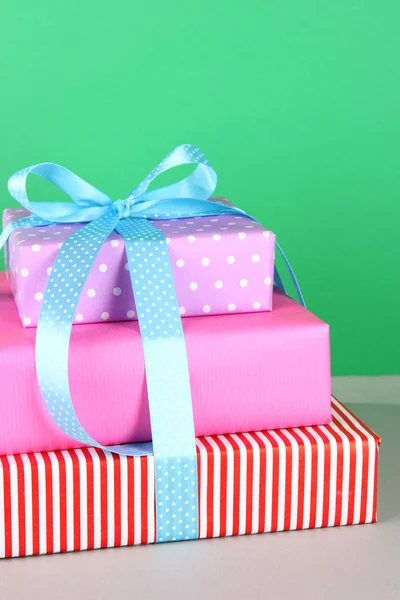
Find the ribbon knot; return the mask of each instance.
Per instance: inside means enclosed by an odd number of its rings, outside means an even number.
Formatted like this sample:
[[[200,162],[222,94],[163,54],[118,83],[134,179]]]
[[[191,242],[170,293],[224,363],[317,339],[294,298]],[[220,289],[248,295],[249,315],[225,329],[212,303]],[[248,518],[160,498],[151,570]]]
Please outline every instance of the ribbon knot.
[[[136,212],[134,209],[135,199],[128,197],[127,199],[123,199],[115,201],[114,205],[121,219],[126,219],[130,217],[134,217]]]

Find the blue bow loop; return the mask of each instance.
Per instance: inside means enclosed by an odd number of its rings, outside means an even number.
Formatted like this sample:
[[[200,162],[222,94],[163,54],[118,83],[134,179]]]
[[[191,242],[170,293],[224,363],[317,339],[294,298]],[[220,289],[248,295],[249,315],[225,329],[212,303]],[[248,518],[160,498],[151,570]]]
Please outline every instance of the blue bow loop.
[[[168,154],[131,193],[128,197],[141,197],[143,201],[148,200],[168,200],[180,198],[208,200],[214,191],[217,183],[217,175],[200,149],[195,146],[186,144],[178,147]],[[149,186],[160,174],[168,170],[186,164],[196,164],[197,166],[195,170],[191,175],[176,183],[150,192],[147,192]]]
[[[104,215],[112,204],[112,200],[108,196],[67,169],[54,163],[42,163],[22,170],[11,176],[8,183],[9,192],[22,206],[41,219],[51,222],[63,223],[88,222],[96,219]],[[52,183],[72,198],[73,203],[63,202],[33,202],[29,200],[26,188],[27,178],[30,173],[35,174]]]

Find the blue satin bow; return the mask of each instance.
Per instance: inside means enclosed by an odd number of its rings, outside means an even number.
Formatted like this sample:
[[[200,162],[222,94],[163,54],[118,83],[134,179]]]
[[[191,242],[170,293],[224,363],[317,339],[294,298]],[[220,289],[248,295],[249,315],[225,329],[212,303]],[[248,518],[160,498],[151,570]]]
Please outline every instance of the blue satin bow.
[[[217,175],[199,149],[188,144],[177,148],[166,157],[129,195],[125,200],[118,200],[114,204],[108,196],[63,167],[50,163],[44,163],[21,170],[11,177],[8,185],[10,193],[16,200],[36,216],[48,222],[67,223],[90,222],[103,216],[113,207],[122,218],[132,217],[152,219],[162,219],[220,214],[246,214],[238,208],[224,207],[208,200],[216,187]],[[29,202],[26,192],[26,180],[29,173],[37,174],[55,185],[70,196],[74,204],[62,202]],[[197,164],[195,171],[185,179],[177,183],[151,191],[147,191],[154,179],[163,172],[184,164]]]
[[[54,421],[66,434],[82,443],[129,456],[154,454],[156,501],[156,538],[158,542],[198,538],[198,488],[195,439],[189,375],[185,343],[165,236],[149,220],[228,214],[244,215],[243,211],[208,200],[215,188],[217,179],[215,172],[199,149],[191,145],[183,145],[171,152],[126,199],[114,202],[107,196],[65,168],[51,163],[43,163],[15,173],[9,180],[9,190],[12,196],[33,214],[9,224],[0,237],[1,248],[13,229],[61,223],[87,223],[67,239],[59,251],[48,281],[42,304],[36,335],[36,367],[39,384],[46,405]],[[100,248],[113,230],[118,231],[124,240],[143,344],[153,443],[103,447],[84,430],[75,413],[70,395],[68,377],[68,352],[73,319],[82,289]],[[29,202],[26,190],[26,180],[29,173],[34,173],[53,183],[70,196],[74,203],[52,202]],[[160,173],[183,164],[197,164],[195,171],[180,182],[148,192],[149,185]],[[304,303],[293,271],[282,253],[299,295],[300,301]],[[275,270],[275,283],[284,290],[280,276]]]

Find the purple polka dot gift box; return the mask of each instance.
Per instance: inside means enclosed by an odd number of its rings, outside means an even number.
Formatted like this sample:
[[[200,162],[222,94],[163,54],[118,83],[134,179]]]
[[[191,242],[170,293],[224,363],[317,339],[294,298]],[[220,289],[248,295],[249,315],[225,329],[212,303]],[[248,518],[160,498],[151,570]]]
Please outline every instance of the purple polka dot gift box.
[[[183,317],[190,316],[271,311],[274,269],[275,235],[245,215],[219,215],[170,220],[156,220],[152,223],[166,236],[180,312]],[[13,231],[9,238],[6,259],[6,270],[23,325],[27,327],[36,327],[47,282],[59,250],[71,234],[81,228],[83,224],[56,224],[43,227],[30,227]],[[76,312],[74,323],[88,323],[135,320],[137,311],[132,290],[124,241],[120,235],[114,231],[100,250],[85,284]],[[26,209],[10,209],[3,212],[3,227],[30,214]],[[217,201],[227,203],[222,198]]]

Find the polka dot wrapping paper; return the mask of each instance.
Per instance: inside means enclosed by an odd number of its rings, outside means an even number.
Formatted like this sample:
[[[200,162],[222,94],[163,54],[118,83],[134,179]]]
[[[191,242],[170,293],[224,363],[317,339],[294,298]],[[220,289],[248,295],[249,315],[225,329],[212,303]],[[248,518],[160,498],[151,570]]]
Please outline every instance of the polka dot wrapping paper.
[[[245,216],[220,215],[175,220],[153,221],[154,225],[166,236],[181,316],[193,316],[242,313],[271,310],[274,269],[275,235],[260,224]],[[82,226],[74,224],[58,224],[44,227],[31,227],[13,232],[9,238],[6,268],[23,326],[36,327],[47,281],[59,249],[68,237]],[[136,320],[136,306],[133,296],[123,238],[114,231],[101,249],[86,283],[75,316],[75,324],[114,321]],[[5,209],[3,216],[3,228],[13,221],[29,215],[25,209]]]

